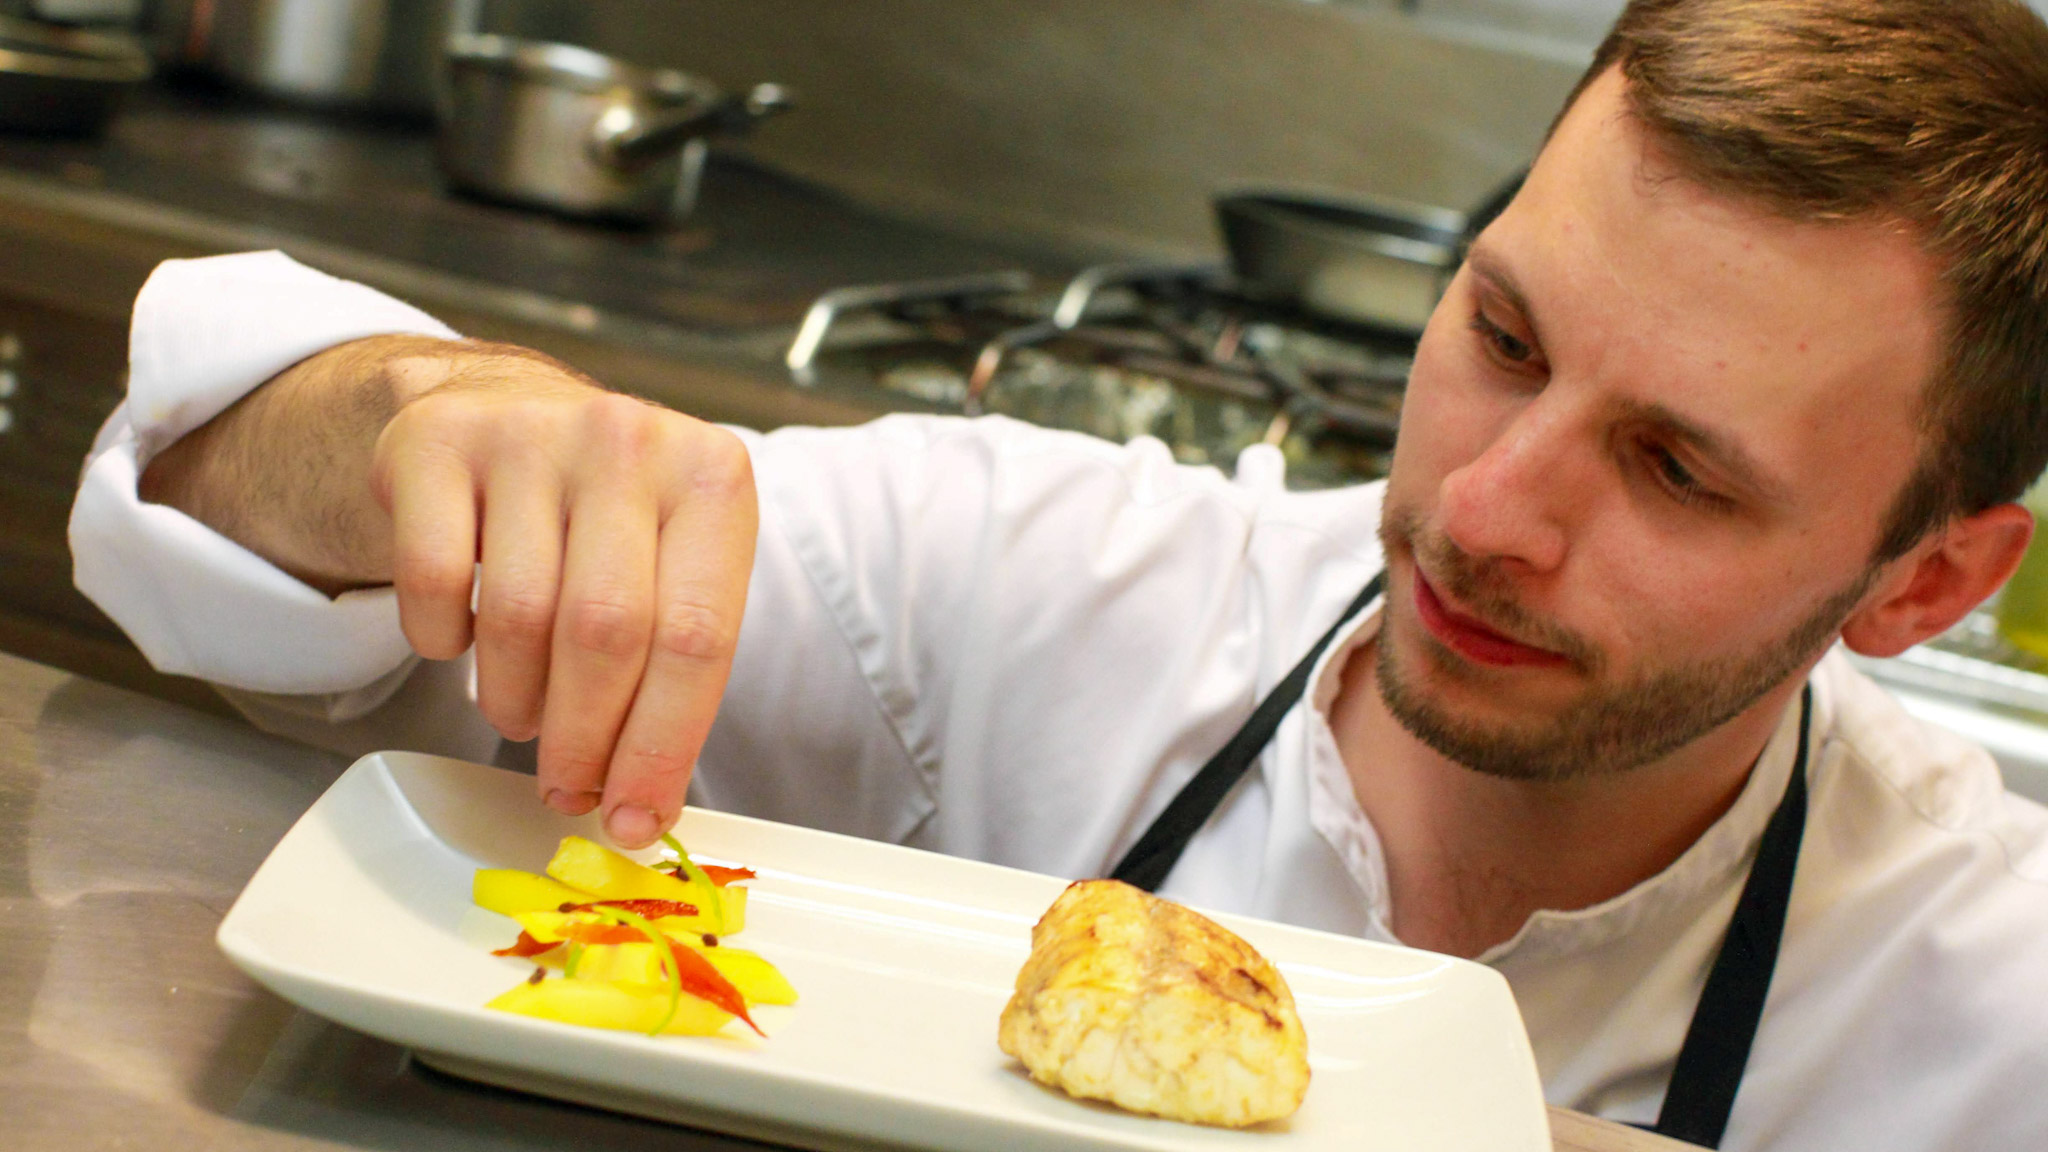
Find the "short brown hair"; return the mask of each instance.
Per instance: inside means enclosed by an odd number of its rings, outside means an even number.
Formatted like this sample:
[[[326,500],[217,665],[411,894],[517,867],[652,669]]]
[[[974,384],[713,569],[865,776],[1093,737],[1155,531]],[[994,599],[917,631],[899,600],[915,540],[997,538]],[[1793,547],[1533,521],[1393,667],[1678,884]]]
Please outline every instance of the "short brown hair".
[[[2048,25],[2020,0],[1633,0],[1618,19],[1572,98],[1612,66],[1627,80],[1627,107],[1688,179],[1791,219],[1812,221],[1899,220],[1941,264],[1946,310],[1945,348],[1922,402],[1922,457],[1886,517],[1875,559],[1894,559],[1947,519],[2017,498],[2048,463]]]

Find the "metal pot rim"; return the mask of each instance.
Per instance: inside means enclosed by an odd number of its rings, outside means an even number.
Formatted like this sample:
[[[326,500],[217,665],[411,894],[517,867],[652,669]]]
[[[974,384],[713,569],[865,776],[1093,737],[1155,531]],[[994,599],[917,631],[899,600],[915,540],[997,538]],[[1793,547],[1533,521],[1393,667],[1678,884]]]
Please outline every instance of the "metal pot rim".
[[[0,73],[118,84],[138,83],[148,78],[152,70],[149,58],[138,42],[126,37],[77,29],[48,28],[29,21],[0,17]]]
[[[648,69],[579,45],[481,34],[455,36],[448,45],[447,58],[451,68],[470,68],[506,74],[521,80],[599,94],[623,89],[660,103],[679,103],[717,96],[716,88],[700,78],[675,69]]]

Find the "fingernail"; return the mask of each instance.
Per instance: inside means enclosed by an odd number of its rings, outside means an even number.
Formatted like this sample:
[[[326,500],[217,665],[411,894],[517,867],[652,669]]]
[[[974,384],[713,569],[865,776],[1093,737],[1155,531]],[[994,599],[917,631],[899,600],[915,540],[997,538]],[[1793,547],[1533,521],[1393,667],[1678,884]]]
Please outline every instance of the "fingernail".
[[[593,809],[601,798],[601,793],[594,791],[573,791],[562,789],[553,789],[546,795],[545,802],[548,806],[566,815],[580,815]]]
[[[609,836],[617,843],[626,847],[642,847],[654,842],[661,828],[654,814],[645,808],[631,805],[621,805],[612,810],[606,818],[606,829]]]

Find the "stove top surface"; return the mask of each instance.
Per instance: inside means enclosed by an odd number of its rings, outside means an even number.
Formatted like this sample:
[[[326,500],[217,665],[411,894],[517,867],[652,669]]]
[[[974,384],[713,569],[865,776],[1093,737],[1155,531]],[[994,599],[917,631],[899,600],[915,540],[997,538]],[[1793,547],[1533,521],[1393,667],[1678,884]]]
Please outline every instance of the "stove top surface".
[[[1247,297],[1216,267],[1105,266],[1086,270],[1058,289],[1015,271],[928,281],[857,286],[828,293],[814,304],[787,357],[799,382],[865,380],[937,412],[996,413],[1122,442],[1140,436],[1158,437],[1184,462],[1230,467],[1245,446],[1272,443],[1287,456],[1290,487],[1326,487],[1380,477],[1387,468],[1417,334],[1324,320],[1279,303]]]

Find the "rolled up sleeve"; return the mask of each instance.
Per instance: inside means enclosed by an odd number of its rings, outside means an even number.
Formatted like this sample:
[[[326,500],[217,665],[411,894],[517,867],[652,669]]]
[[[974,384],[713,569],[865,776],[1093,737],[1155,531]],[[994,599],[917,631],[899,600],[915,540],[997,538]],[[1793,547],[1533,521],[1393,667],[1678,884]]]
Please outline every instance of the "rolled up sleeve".
[[[353,592],[331,599],[174,508],[142,502],[136,488],[141,471],[159,450],[202,425],[277,373],[326,348],[373,335],[412,334],[454,339],[458,334],[426,313],[368,288],[324,275],[274,251],[163,263],[139,294],[132,319],[128,397],[104,425],[86,461],[68,528],[76,586],[125,630],[156,668],[236,688],[283,695],[348,694],[381,688],[412,655],[399,627],[395,596],[388,588]],[[366,698],[343,712],[376,706]]]

